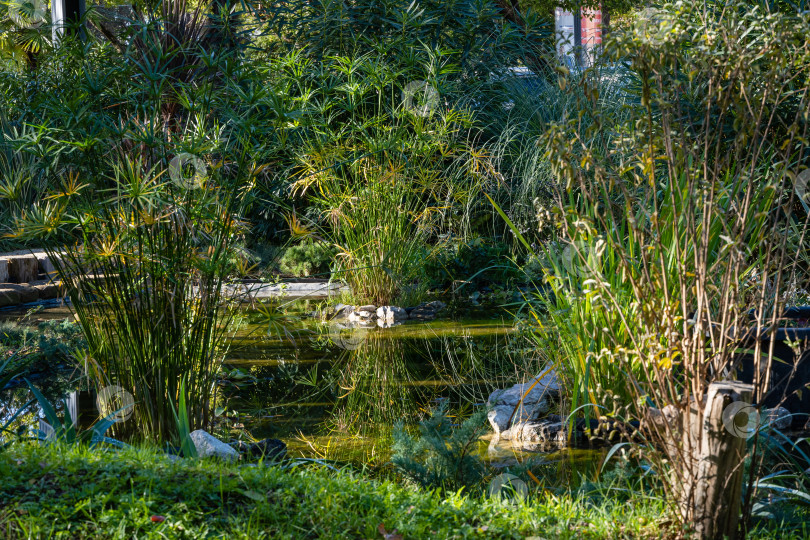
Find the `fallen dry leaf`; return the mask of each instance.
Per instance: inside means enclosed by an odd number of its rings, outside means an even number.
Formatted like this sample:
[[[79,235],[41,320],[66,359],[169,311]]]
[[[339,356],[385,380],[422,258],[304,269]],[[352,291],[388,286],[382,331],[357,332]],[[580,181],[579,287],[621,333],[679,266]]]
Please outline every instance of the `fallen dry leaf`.
[[[383,523],[380,523],[377,528],[379,533],[383,536],[384,540],[404,540],[404,536],[397,534],[396,529],[389,533],[387,532]]]

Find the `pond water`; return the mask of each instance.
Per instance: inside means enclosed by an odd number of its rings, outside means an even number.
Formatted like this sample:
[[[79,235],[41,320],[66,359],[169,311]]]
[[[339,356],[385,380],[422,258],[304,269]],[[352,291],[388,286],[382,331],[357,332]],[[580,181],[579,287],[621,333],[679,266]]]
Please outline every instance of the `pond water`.
[[[540,370],[543,361],[528,341],[517,333],[512,315],[500,308],[463,309],[450,318],[428,322],[410,321],[389,328],[352,326],[313,318],[308,314],[319,305],[311,300],[286,304],[283,318],[268,317],[266,311],[245,311],[231,341],[222,376],[219,380],[221,399],[216,431],[235,439],[275,437],[286,441],[290,456],[327,459],[362,466],[383,466],[389,461],[393,426],[399,421],[412,428],[441,403],[445,401],[452,418],[462,418],[484,405],[492,390],[509,386]],[[601,464],[604,451],[570,450],[541,453],[503,443],[494,444],[485,436],[475,450],[495,468],[533,460],[535,475],[543,476],[549,485],[574,485],[594,477]],[[47,309],[35,314],[38,319],[63,318],[71,315],[65,307]],[[20,313],[6,312],[1,318],[20,317]]]

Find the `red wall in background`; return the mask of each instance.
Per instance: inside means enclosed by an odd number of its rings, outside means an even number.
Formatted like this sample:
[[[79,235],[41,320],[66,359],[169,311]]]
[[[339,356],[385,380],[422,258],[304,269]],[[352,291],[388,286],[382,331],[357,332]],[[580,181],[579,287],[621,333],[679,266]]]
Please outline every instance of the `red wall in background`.
[[[585,48],[588,48],[601,45],[602,41],[602,30],[601,32],[602,17],[601,10],[597,10],[583,9],[581,21],[582,31],[582,43]]]

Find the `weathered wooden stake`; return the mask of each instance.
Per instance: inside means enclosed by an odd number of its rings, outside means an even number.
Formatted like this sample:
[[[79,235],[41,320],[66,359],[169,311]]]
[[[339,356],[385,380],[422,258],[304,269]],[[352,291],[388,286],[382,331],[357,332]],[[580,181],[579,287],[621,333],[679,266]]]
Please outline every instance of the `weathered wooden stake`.
[[[753,385],[732,381],[710,383],[706,398],[702,418],[693,409],[688,433],[690,440],[686,447],[692,450],[692,465],[681,505],[684,518],[693,525],[700,538],[711,539],[736,538],[740,516],[744,456],[750,416],[758,414],[750,405],[753,392]]]

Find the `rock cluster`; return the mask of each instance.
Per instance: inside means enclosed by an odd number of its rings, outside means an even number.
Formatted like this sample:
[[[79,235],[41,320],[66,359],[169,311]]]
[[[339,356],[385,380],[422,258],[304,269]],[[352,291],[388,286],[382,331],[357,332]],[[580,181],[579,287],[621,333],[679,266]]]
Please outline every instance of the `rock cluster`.
[[[551,372],[525,383],[513,385],[511,388],[494,391],[489,397],[487,405],[491,408],[488,414],[488,419],[498,437],[506,439],[522,440],[534,429],[532,425],[538,423],[541,416],[549,412],[551,401],[559,397],[560,385],[556,372]]]
[[[329,320],[335,320],[346,319],[350,322],[365,325],[371,325],[376,324],[382,327],[388,327],[410,319],[424,321],[435,319],[446,306],[442,301],[432,301],[409,308],[404,308],[396,306],[379,306],[372,305],[354,306],[339,304],[330,311],[324,314],[325,318]]]
[[[34,302],[59,298],[64,295],[60,285],[50,280],[55,270],[52,262],[41,249],[33,252],[23,251],[4,254],[0,254],[0,307],[5,307]]]

